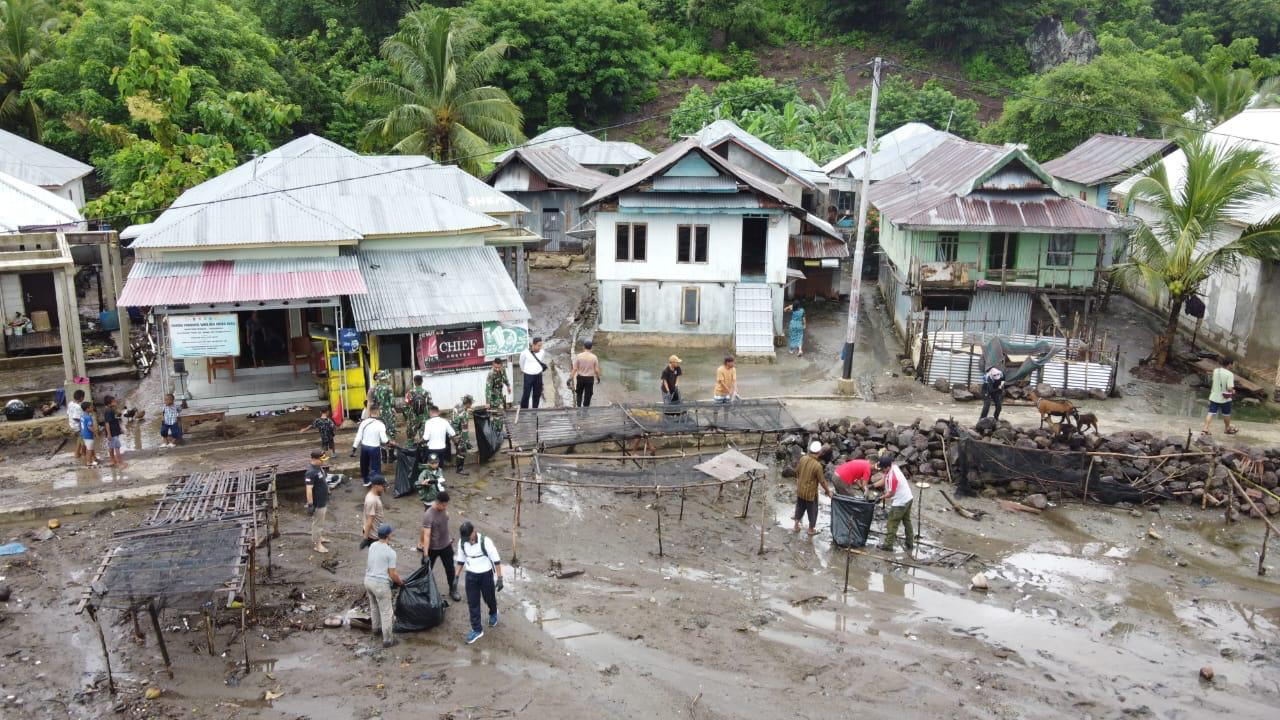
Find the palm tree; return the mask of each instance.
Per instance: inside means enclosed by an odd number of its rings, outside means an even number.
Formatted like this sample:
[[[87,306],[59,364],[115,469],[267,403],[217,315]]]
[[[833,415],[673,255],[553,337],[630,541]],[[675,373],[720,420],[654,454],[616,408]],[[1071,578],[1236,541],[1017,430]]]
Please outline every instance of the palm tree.
[[[1175,77],[1175,85],[1194,101],[1190,112],[1197,123],[1206,127],[1214,127],[1249,108],[1270,107],[1280,106],[1280,78],[1258,79],[1247,68],[1215,73],[1200,67]]]
[[[50,36],[57,23],[52,11],[42,0],[0,0],[0,125],[22,130],[34,140],[40,141],[41,112],[32,98],[22,96],[22,90],[33,69],[42,61],[44,53],[50,42]]]
[[[367,76],[359,79],[347,90],[347,98],[369,102],[386,114],[369,122],[364,129],[364,141],[391,147],[393,151],[408,154],[426,154],[444,163],[458,162],[471,173],[479,172],[481,156],[491,152],[494,144],[510,145],[522,141],[522,112],[502,89],[486,83],[494,73],[509,45],[502,41],[484,44],[485,30],[474,18],[431,6],[406,14],[397,33],[383,42],[380,53],[397,77],[392,80]]]
[[[1275,170],[1262,151],[1239,145],[1212,144],[1202,137],[1178,142],[1187,164],[1185,178],[1177,186],[1171,182],[1163,162],[1154,163],[1132,187],[1131,196],[1156,208],[1154,220],[1140,220],[1130,242],[1130,260],[1115,267],[1120,282],[1130,285],[1140,281],[1152,298],[1167,296],[1170,306],[1165,327],[1154,343],[1151,359],[1156,367],[1165,366],[1176,334],[1179,315],[1183,305],[1213,273],[1234,272],[1245,258],[1280,260],[1280,213],[1239,230],[1239,237],[1234,237],[1242,214],[1270,196],[1275,187]]]

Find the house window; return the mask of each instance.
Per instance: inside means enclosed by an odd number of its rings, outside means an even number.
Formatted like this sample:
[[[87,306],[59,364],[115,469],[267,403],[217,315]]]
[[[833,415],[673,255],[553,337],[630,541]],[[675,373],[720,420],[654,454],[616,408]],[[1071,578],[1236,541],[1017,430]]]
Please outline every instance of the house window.
[[[988,237],[988,270],[1007,270],[1012,269],[1016,266],[1017,233],[990,233]]]
[[[681,319],[681,323],[685,325],[698,325],[700,322],[700,289],[696,287],[682,287]]]
[[[703,225],[678,225],[677,230],[677,239],[678,243],[677,262],[684,263],[707,263],[709,226]]]
[[[955,262],[958,254],[958,233],[952,232],[938,233],[934,262]]]
[[[615,233],[615,240],[616,250],[615,259],[619,262],[642,262],[646,260],[647,246],[647,225],[642,223],[617,223]]]
[[[837,210],[840,214],[853,213],[856,209],[856,193],[849,191],[839,191],[837,195]]]
[[[621,323],[638,323],[638,304],[639,286],[623,286],[621,290],[622,294],[621,299]]]
[[[1076,236],[1072,234],[1055,234],[1050,236],[1046,259],[1046,266],[1072,266],[1076,243]]]

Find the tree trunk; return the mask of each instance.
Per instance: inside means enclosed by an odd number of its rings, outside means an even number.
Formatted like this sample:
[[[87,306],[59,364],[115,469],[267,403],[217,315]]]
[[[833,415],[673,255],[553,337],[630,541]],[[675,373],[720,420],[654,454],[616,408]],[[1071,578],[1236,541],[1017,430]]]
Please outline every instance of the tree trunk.
[[[1178,319],[1183,303],[1183,299],[1176,299],[1173,303],[1163,332],[1155,338],[1152,356],[1152,365],[1157,368],[1162,368],[1166,366],[1176,338]]]

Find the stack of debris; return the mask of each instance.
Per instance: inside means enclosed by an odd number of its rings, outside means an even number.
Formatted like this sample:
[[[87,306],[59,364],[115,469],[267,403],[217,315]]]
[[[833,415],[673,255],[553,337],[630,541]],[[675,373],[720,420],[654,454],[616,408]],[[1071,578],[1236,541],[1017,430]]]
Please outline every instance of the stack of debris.
[[[954,482],[960,490],[989,497],[1046,494],[1050,500],[1085,496],[1101,502],[1171,500],[1221,509],[1229,507],[1245,515],[1280,514],[1280,448],[1249,451],[1230,449],[1197,439],[1159,436],[1143,431],[1126,431],[1109,435],[1085,434],[1054,435],[1048,429],[1016,428],[1006,422],[980,421],[976,432],[941,419],[929,425],[918,419],[908,427],[868,418],[824,420],[782,437],[777,452],[785,477],[793,477],[795,465],[812,439],[820,440],[827,448],[825,459],[836,465],[850,459],[876,457],[882,450],[891,453],[912,479]]]

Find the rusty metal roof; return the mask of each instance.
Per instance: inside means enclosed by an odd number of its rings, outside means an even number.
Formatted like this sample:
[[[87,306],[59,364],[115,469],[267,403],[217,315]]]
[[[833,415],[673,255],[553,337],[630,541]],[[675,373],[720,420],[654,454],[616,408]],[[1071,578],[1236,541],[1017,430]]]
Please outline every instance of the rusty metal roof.
[[[146,307],[165,305],[286,300],[363,294],[368,290],[353,255],[327,257],[299,257],[283,259],[160,262],[139,260],[133,266],[117,304],[128,307]]]
[[[1054,177],[1090,186],[1140,168],[1145,162],[1173,147],[1174,143],[1170,140],[1126,137],[1099,133],[1059,157],[1045,163],[1041,166]]]
[[[513,161],[519,161],[540,175],[551,185],[586,191],[593,191],[614,177],[586,167],[576,161],[570,154],[560,147],[553,145],[517,148],[506,155],[489,176],[491,182]]]
[[[810,259],[845,258],[849,256],[849,251],[847,243],[833,238],[821,235],[794,235],[789,238],[788,257]]]
[[[977,143],[954,138],[949,138],[906,170],[872,186],[868,198],[885,219],[897,226],[912,229],[1107,233],[1122,230],[1124,221],[1119,216],[1073,198],[1063,197],[1053,190],[1047,173],[1020,149]]]

